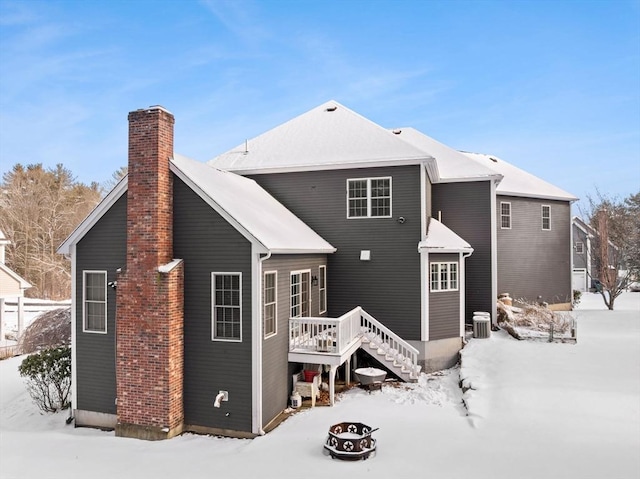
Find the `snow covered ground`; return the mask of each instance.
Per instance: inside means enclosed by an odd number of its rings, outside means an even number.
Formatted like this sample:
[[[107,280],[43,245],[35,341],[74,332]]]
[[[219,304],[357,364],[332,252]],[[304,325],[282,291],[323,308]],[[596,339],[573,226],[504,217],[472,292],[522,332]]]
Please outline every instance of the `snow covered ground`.
[[[640,293],[624,293],[616,302],[616,311],[607,311],[598,295],[585,294],[576,315],[579,322],[577,345],[518,341],[503,332],[493,333],[490,339],[472,339],[463,352],[463,366],[433,375],[422,375],[418,383],[401,388],[387,387],[369,394],[356,388],[341,396],[334,407],[318,407],[296,414],[266,436],[249,441],[187,434],[170,440],[154,442],[117,438],[111,433],[65,425],[66,414],[42,415],[32,403],[17,372],[20,357],[0,362],[0,478],[137,478],[200,477],[309,478],[346,477],[392,478],[423,477],[490,479],[539,478],[578,478],[637,479],[640,475]],[[376,455],[365,461],[343,462],[324,455],[322,447],[330,425],[345,421],[358,421],[380,429],[374,433],[378,446]],[[462,406],[463,394],[458,387],[460,375],[469,389],[463,395],[468,411]]]

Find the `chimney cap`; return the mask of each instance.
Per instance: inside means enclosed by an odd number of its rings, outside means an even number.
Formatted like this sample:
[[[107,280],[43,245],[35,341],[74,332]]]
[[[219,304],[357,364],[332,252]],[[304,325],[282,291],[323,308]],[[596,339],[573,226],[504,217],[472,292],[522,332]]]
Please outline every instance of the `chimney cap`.
[[[142,108],[137,110],[138,112],[142,112],[147,111],[145,112],[159,111],[157,110],[163,111],[171,115],[173,115],[171,112],[164,107],[160,105],[153,105],[147,108]]]

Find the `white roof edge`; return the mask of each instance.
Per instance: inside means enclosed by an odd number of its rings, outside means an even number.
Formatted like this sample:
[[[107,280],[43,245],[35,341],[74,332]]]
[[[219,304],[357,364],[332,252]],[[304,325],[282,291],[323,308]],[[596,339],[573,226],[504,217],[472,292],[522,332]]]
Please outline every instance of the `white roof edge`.
[[[344,163],[337,163],[313,165],[304,165],[268,168],[231,168],[226,170],[240,175],[257,174],[285,173],[309,171],[339,170],[359,168],[388,167],[386,166],[400,166],[421,165],[430,160],[435,160],[429,156],[423,157],[378,160],[368,160]]]
[[[128,175],[125,175],[116,185],[96,206],[91,212],[76,228],[58,248],[56,253],[67,255],[69,254],[70,246],[78,242],[116,202],[127,190],[128,180]]]
[[[265,253],[271,251],[261,242],[248,230],[242,225],[230,214],[207,194],[196,184],[192,180],[189,176],[184,173],[172,160],[170,163],[170,170],[189,186],[193,191],[219,214],[244,237],[251,243],[257,247],[259,251]]]
[[[334,246],[333,248],[321,249],[272,249],[269,251],[273,254],[330,254],[336,252],[337,250]]]
[[[497,196],[508,196],[513,197],[532,198],[544,200],[549,200],[569,202],[574,202],[580,199],[576,197],[563,197],[551,195],[538,195],[534,194],[517,192],[504,191],[500,191],[496,192]]]
[[[32,287],[32,285],[5,264],[4,263],[0,263],[0,269],[4,271],[5,272],[19,283],[20,283],[20,288],[23,289],[27,289]]]
[[[463,253],[467,252],[472,254],[474,250],[472,247],[466,248],[468,247],[462,247],[458,248],[454,247],[442,247],[444,248],[429,246],[425,246],[422,241],[418,245],[418,251],[426,251],[432,253],[458,253],[462,252]]]
[[[481,181],[497,181],[499,184],[505,176],[497,173],[494,175],[472,176],[468,177],[446,178],[442,178],[438,181],[432,183],[459,183]]]

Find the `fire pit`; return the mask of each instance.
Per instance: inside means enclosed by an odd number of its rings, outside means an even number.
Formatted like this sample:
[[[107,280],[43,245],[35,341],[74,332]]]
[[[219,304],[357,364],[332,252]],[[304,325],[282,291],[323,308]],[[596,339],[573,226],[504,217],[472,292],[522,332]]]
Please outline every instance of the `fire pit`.
[[[376,440],[371,437],[371,434],[378,429],[373,429],[369,426],[361,423],[343,422],[330,427],[328,436],[324,447],[334,459],[353,460],[367,459],[376,448]]]

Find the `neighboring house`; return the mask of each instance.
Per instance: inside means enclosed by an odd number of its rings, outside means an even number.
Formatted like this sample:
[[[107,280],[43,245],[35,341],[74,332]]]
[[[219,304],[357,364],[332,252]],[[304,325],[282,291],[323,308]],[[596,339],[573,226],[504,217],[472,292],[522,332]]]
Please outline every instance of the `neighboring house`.
[[[475,311],[489,311],[495,320],[495,303],[499,288],[498,270],[497,193],[503,174],[414,130],[387,130],[335,102],[328,102],[214,159],[209,166],[173,153],[173,116],[160,106],[129,113],[129,172],[58,249],[71,257],[73,282],[73,407],[77,425],[115,427],[117,435],[157,439],[189,431],[248,437],[262,434],[287,406],[295,376],[305,364],[326,366],[332,402],[337,368],[343,368],[347,380],[356,351],[364,349],[402,380],[415,380],[421,369],[436,370],[456,364],[467,325]],[[570,268],[570,260],[548,268]]]
[[[594,278],[593,273],[597,268],[595,261],[592,255],[592,241],[597,233],[591,226],[584,222],[581,218],[574,216],[572,220],[573,250],[573,262],[572,285],[573,289],[582,292],[588,291],[594,287],[593,280]]]
[[[571,203],[579,198],[493,155],[466,153],[471,159],[502,174],[504,178],[496,188],[497,242],[498,293],[509,293],[512,298],[531,302],[542,301],[552,304],[563,303],[572,304],[572,248]]]
[[[18,338],[24,330],[24,292],[32,285],[8,267],[5,263],[5,247],[9,245],[10,241],[5,237],[4,233],[0,230],[0,340],[4,340],[5,333],[4,328],[5,306],[6,300],[12,300],[17,302],[18,308],[17,314]]]
[[[597,285],[601,276],[598,255],[598,244],[599,232],[594,228],[579,217],[575,216],[572,219],[573,245],[573,289],[583,292],[596,290]],[[624,268],[624,264],[618,254],[618,248],[609,240],[609,257],[607,263],[608,268],[618,268],[618,275],[621,279],[626,276],[627,272]]]

